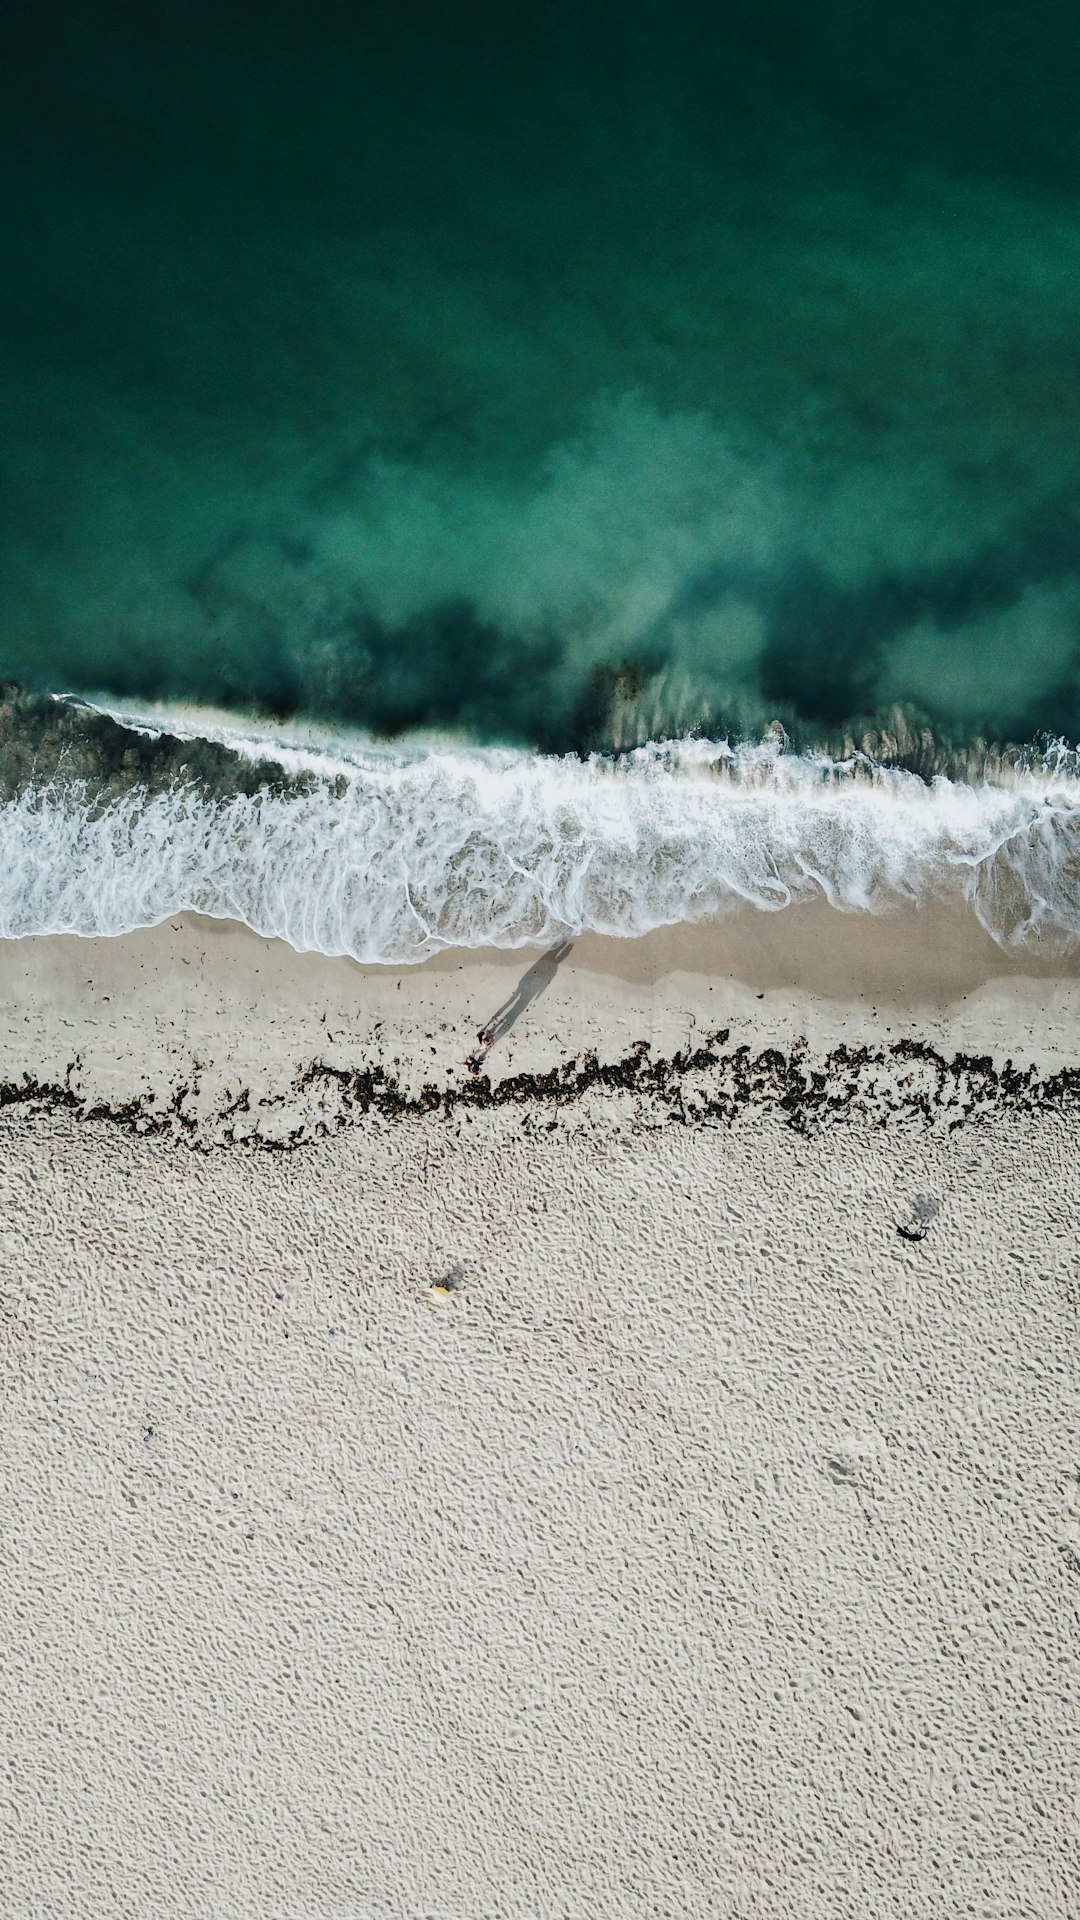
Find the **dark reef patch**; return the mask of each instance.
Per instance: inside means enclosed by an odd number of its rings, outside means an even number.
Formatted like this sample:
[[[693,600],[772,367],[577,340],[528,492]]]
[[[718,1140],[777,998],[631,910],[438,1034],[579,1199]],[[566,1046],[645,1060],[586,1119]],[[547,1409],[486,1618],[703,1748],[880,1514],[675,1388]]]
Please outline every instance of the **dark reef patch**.
[[[139,731],[74,698],[55,698],[0,682],[0,805],[28,792],[75,786],[99,808],[138,791],[148,795],[196,783],[220,799],[261,792],[300,793],[316,785],[315,775],[291,775],[275,760],[249,760],[227,746],[201,738],[183,740],[173,734]]]

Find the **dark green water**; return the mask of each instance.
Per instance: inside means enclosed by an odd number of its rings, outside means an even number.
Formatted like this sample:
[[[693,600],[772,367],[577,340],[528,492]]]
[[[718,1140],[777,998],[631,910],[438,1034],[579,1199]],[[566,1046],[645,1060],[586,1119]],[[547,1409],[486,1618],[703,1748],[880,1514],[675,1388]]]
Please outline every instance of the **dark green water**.
[[[1080,24],[1060,4],[659,4],[256,7],[156,0],[154,5],[17,5],[1,26],[3,179],[0,675],[35,686],[196,700],[355,722],[389,734],[425,725],[553,748],[783,718],[795,735],[823,735],[900,703],[946,738],[1080,733]]]

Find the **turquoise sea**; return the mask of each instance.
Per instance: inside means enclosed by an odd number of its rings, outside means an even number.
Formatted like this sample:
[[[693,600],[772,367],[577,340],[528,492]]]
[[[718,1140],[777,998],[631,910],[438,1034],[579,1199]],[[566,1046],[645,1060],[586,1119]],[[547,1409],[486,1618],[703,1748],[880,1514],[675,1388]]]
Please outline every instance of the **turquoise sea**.
[[[0,931],[118,931],[188,906],[238,915],[303,947],[413,959],[450,939],[511,944],[590,924],[627,932],[750,899],[767,908],[822,891],[838,905],[873,909],[959,889],[1000,939],[1080,938],[1076,747],[1080,730],[1080,21],[1061,5],[869,0],[376,5],[16,2],[0,20],[0,518]]]

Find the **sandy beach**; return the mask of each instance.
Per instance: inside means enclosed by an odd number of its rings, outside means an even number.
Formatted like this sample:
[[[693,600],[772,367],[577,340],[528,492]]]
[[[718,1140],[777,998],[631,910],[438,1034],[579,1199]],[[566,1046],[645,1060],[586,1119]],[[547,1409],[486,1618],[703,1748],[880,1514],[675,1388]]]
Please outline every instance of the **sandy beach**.
[[[0,1910],[15,1916],[335,1916],[335,1920],[579,1916],[1014,1916],[1069,1920],[1078,1841],[1080,1517],[1076,1105],[1080,1095],[1079,964],[1004,954],[970,919],[856,916],[802,908],[619,942],[580,939],[566,955],[450,953],[405,972],[300,954],[229,924],[188,918],[118,940],[21,940],[0,950],[0,1340],[3,1344],[0,1781]],[[463,1064],[485,1025],[498,1033],[479,1075]]]
[[[606,1084],[585,1070],[590,1057],[608,1071],[608,1093],[641,1091],[652,1119],[662,1092],[702,1105],[740,1083],[735,1105],[769,1105],[791,1093],[788,1065],[802,1061],[801,1078],[824,1070],[830,1096],[847,1087],[876,1112],[923,1107],[1025,1104],[1018,1086],[1009,1096],[999,1077],[1010,1068],[1047,1083],[1080,1067],[1080,956],[1003,951],[965,910],[857,916],[820,905],[767,914],[751,908],[702,925],[665,928],[632,941],[587,935],[548,952],[451,949],[416,967],[370,966],[295,950],[232,923],[188,914],[123,938],[45,937],[0,943],[0,1100],[24,1108],[59,1105],[81,1115],[111,1115],[194,1143],[302,1144],[348,1124],[366,1109],[455,1112],[499,1095],[549,1103],[563,1118]],[[493,1023],[499,1035],[478,1078],[465,1065],[481,1030]],[[952,1065],[959,1057],[990,1069],[974,1076]],[[910,1047],[931,1050],[932,1062],[903,1057]],[[861,1070],[847,1058],[828,1063],[839,1050],[865,1057]]]

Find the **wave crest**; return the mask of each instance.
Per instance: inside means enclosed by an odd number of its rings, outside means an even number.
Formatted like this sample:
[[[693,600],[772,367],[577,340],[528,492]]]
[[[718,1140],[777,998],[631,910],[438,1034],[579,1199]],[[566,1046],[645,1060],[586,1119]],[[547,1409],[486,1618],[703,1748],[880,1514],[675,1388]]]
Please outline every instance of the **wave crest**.
[[[448,946],[513,948],[584,930],[626,936],[717,914],[743,902],[767,911],[824,896],[837,909],[878,912],[937,899],[965,900],[998,942],[1071,944],[1080,937],[1080,782],[1069,756],[1010,769],[998,783],[923,778],[857,754],[843,760],[787,753],[777,744],[737,747],[698,740],[643,747],[615,761],[436,749],[409,755],[278,751],[287,776],[273,785],[236,781],[222,794],[191,778],[155,790],[142,783],[106,799],[85,779],[25,785],[0,807],[0,935],[120,934],[186,911],[236,920],[300,949],[394,964],[414,962]],[[250,762],[255,744],[235,741]]]

